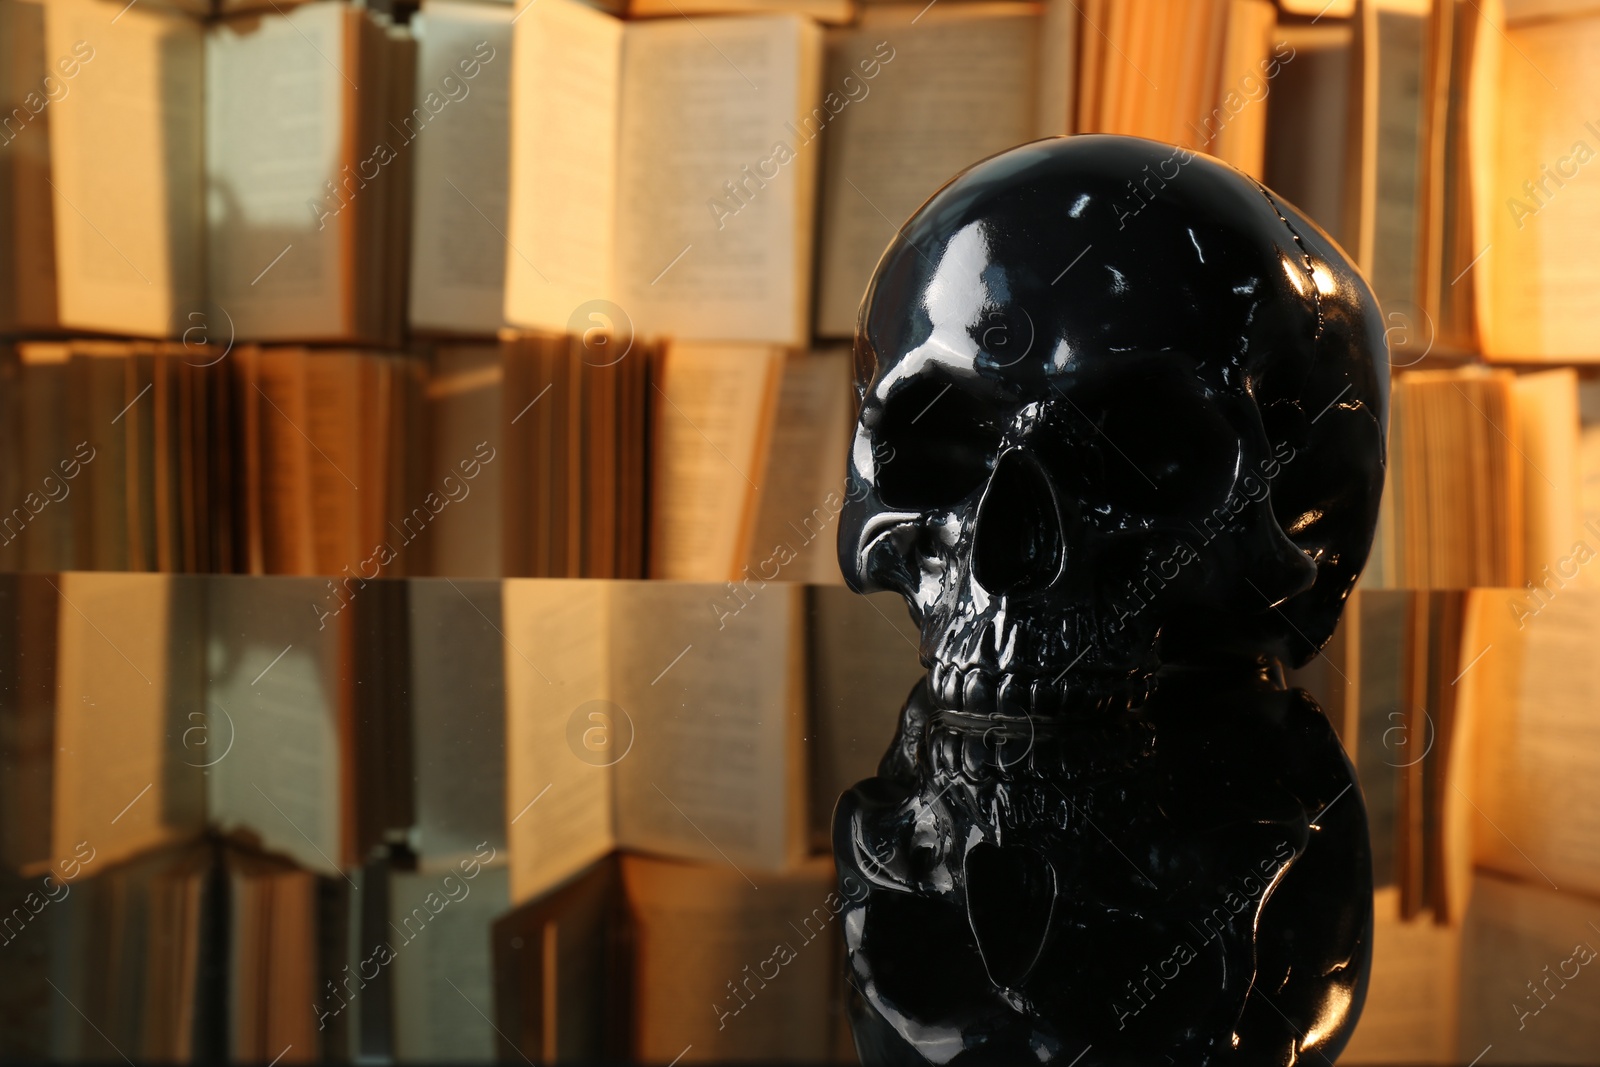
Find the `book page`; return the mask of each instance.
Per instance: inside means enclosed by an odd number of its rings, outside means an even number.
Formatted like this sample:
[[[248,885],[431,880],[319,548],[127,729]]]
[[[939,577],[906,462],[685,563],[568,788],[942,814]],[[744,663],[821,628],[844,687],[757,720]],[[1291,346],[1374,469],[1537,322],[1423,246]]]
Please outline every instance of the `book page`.
[[[0,7],[0,35],[8,67],[0,82],[6,123],[0,136],[0,173],[6,186],[1,226],[7,251],[0,259],[7,295],[0,298],[7,330],[23,328],[50,329],[57,325],[55,238],[49,124],[51,105],[71,93],[66,71],[78,75],[83,65],[74,56],[60,57],[54,67],[47,51],[44,4],[38,0],[6,0]]]
[[[1517,883],[1486,875],[1476,878],[1473,900],[1463,937],[1460,1063],[1482,1052],[1481,1064],[1588,1063],[1600,1045],[1600,1003],[1589,986],[1600,950],[1600,900],[1550,889],[1543,884]]]
[[[99,458],[84,438],[68,443],[72,425],[68,413],[70,347],[65,344],[46,343],[18,344],[17,420],[14,424],[20,438],[16,462],[18,476],[25,478],[70,470],[82,475],[82,463],[61,467],[81,442],[83,456]],[[87,535],[77,529],[70,495],[46,507],[23,529],[0,526],[6,539],[0,550],[0,559],[8,558],[5,570],[39,573],[70,569],[76,556],[74,541]],[[69,494],[79,495],[79,506],[90,479],[67,483]]]
[[[415,157],[409,315],[413,328],[490,334],[504,324],[511,79],[512,73],[513,8],[447,0],[430,0],[412,24],[418,40],[416,107],[402,123]]]
[[[381,496],[378,467],[363,465],[361,451],[377,435],[362,435],[358,410],[378,399],[362,389],[365,368],[374,358],[360,353],[320,351],[304,360],[305,421],[296,427],[312,449],[307,459],[308,484],[304,487],[310,516],[311,573],[339,575],[344,568],[359,570],[375,542],[367,537],[377,524],[362,521],[374,498]],[[359,492],[360,481],[368,483],[366,493]]]
[[[1359,222],[1347,210],[1351,182],[1360,180],[1348,135],[1352,109],[1361,107],[1360,83],[1355,77],[1354,33],[1348,24],[1324,22],[1313,25],[1282,24],[1274,32],[1274,50],[1294,55],[1271,84],[1265,138],[1264,183],[1296,206],[1354,255],[1359,245]]]
[[[201,703],[202,602],[196,579],[108,573],[65,573],[54,578],[61,596],[57,614],[58,683],[55,732],[54,813],[50,851],[54,861],[70,858],[85,841],[98,870],[139,853],[199,834],[204,828],[204,784],[198,773],[183,765],[184,744],[198,739],[185,731],[199,723],[192,715]]]
[[[1357,648],[1359,705],[1354,746],[1346,746],[1356,769],[1367,812],[1375,886],[1397,886],[1400,878],[1397,835],[1401,812],[1401,776],[1404,764],[1413,759],[1426,741],[1413,746],[1403,726],[1408,701],[1405,696],[1406,624],[1414,592],[1385,589],[1363,589],[1346,604],[1345,617],[1359,612]]]
[[[9,872],[30,877],[51,867],[52,850],[52,803],[57,730],[59,610],[71,610],[60,598],[57,579],[45,574],[5,578],[5,604],[14,624],[0,643],[0,654],[10,666],[9,694],[0,711],[0,764],[6,769],[0,779],[0,809],[7,813],[0,820],[0,865]]]
[[[309,575],[316,572],[313,539],[316,517],[311,506],[312,466],[324,464],[321,456],[315,456],[305,429],[308,424],[306,400],[306,374],[310,356],[305,349],[271,348],[251,351],[246,357],[252,363],[251,402],[259,401],[258,441],[254,442],[260,453],[260,501],[264,567],[267,574]]]
[[[358,206],[370,191],[346,153],[353,136],[350,97],[356,93],[352,22],[360,17],[341,3],[310,3],[287,12],[216,23],[206,35],[206,159],[210,301],[226,310],[239,338],[345,339],[355,329],[354,262]]]
[[[650,576],[657,578],[714,581],[736,578],[747,557],[770,432],[781,386],[784,357],[780,349],[754,347],[674,344],[667,349],[653,399],[654,423]]]
[[[1417,243],[1420,235],[1421,153],[1423,129],[1423,87],[1427,32],[1427,5],[1417,10],[1414,0],[1382,0],[1375,11],[1377,75],[1373,255],[1369,273],[1374,291],[1387,312],[1400,311],[1407,318],[1387,321],[1421,331],[1424,324],[1411,322],[1416,316]],[[1418,339],[1415,351],[1395,354],[1395,363],[1410,361],[1426,342]]]
[[[319,1021],[319,1001],[334,1002],[327,989],[318,989],[318,879],[311,873],[246,853],[229,855],[227,900],[229,1017],[227,1034],[232,1059],[253,1062],[275,1055],[268,1049],[289,1050],[286,1063],[309,1063],[317,1060],[320,1042],[312,1023]]]
[[[1211,108],[1220,108],[1228,118],[1200,148],[1262,181],[1264,173],[1267,117],[1266,93],[1270,92],[1266,73],[1274,69],[1272,55],[1277,10],[1265,0],[1229,0],[1224,49],[1219,68],[1221,83]]]
[[[283,854],[304,868],[336,876],[346,859],[342,815],[346,808],[343,766],[347,760],[340,726],[348,710],[350,678],[349,617],[339,618],[343,598],[359,593],[355,583],[342,583],[330,592],[328,581],[316,579],[213,577],[206,582],[208,628],[204,734],[194,738],[187,760],[206,769],[211,822],[220,832],[241,831],[257,839],[264,850]]]
[[[845,469],[854,413],[849,354],[847,350],[792,354],[784,360],[781,390],[756,506],[754,530],[745,562],[746,572],[759,578],[838,584],[843,582],[837,559],[837,518],[845,503]]]
[[[1495,139],[1474,152],[1474,167],[1477,221],[1489,229],[1478,238],[1493,247],[1475,269],[1479,325],[1485,356],[1509,360],[1558,361],[1593,357],[1596,348],[1589,309],[1600,275],[1587,238],[1600,227],[1600,188],[1588,172],[1600,148],[1600,122],[1591,105],[1600,89],[1600,17],[1525,25],[1506,31],[1506,48],[1495,33],[1479,33],[1481,66],[1498,59],[1499,79],[1474,88],[1474,114],[1498,116]]]
[[[1580,488],[1578,502],[1578,519],[1583,531],[1580,538],[1593,547],[1590,533],[1600,529],[1600,426],[1586,424],[1581,427],[1578,445],[1578,469]],[[1584,567],[1577,576],[1576,584],[1584,588],[1600,588],[1600,568]]]
[[[631,20],[654,17],[751,14],[796,13],[825,24],[848,24],[856,18],[856,0],[627,0],[617,6],[625,8],[627,17]],[[611,7],[611,0],[607,0],[607,7]]]
[[[202,287],[202,39],[200,26],[192,19],[151,7],[130,8],[112,25],[115,6],[95,0],[54,0],[46,6],[46,53],[50,60],[69,56],[80,63],[69,107],[53,107],[49,122],[60,320],[63,327],[160,337],[181,332],[181,316],[199,304]]]
[[[807,589],[810,709],[812,730],[807,740],[811,791],[811,827],[813,848],[831,849],[831,820],[839,795],[867,777],[873,777],[895,734],[902,710],[912,690],[926,674],[919,661],[920,634],[899,594],[890,592],[865,597],[840,585]]]
[[[725,585],[649,582],[615,583],[609,642],[615,653],[612,675],[616,701],[630,719],[635,734],[631,753],[616,766],[617,842],[624,847],[710,862],[732,863],[749,872],[784,868],[804,849],[804,710],[802,589],[788,582],[741,586],[743,601]]]
[[[923,5],[911,4],[868,9],[859,28],[829,37],[827,88],[847,101],[825,126],[828,157],[823,181],[817,332],[822,337],[850,337],[872,270],[899,228],[922,203],[966,166],[1035,136],[1035,88],[1041,20],[1034,5],[1009,3],[937,4],[911,24]],[[802,128],[815,136],[815,120]],[[854,96],[845,96],[851,86],[859,86]]]
[[[620,119],[616,241],[619,300],[641,333],[687,339],[804,345],[808,335],[813,199],[821,144],[799,127],[818,104],[821,56],[820,29],[797,15],[630,22],[625,36]]]
[[[505,248],[505,319],[519,325],[561,332],[579,306],[597,299],[616,299],[613,251],[617,223],[615,197],[619,87],[623,29],[620,21],[573,0],[542,0],[521,10],[513,26],[511,91],[510,191]]]
[[[1406,923],[1399,918],[1399,889],[1391,887],[1376,891],[1374,902],[1373,968],[1360,1023],[1339,1061],[1343,1064],[1447,1064],[1465,1062],[1457,1057],[1458,979],[1457,971],[1461,948],[1460,928],[1436,925],[1428,914]]]
[[[828,1022],[840,933],[834,919],[845,904],[836,890],[832,860],[818,857],[790,875],[758,878],[759,891],[727,867],[670,863],[629,856],[623,859],[623,878],[636,933],[634,1059],[664,1064],[679,1056],[683,1062],[826,1062],[830,1057]]]
[[[1600,659],[1593,654],[1600,639],[1600,595],[1582,588],[1559,588],[1552,583],[1533,589],[1484,590],[1474,594],[1484,600],[1484,643],[1493,646],[1472,670],[1476,687],[1477,764],[1472,798],[1483,815],[1475,827],[1475,857],[1477,865],[1533,883],[1600,895],[1600,754],[1600,721],[1593,713],[1593,695],[1600,690]]]
[[[506,710],[506,832],[510,853],[512,902],[523,903],[560,884],[614,848],[613,762],[626,756],[631,734],[616,716],[608,670],[612,654],[606,637],[611,585],[573,580],[524,579],[502,583]]]
[[[1546,580],[1546,568],[1558,568],[1573,552],[1575,540],[1579,535],[1578,506],[1580,495],[1578,452],[1580,422],[1577,374],[1571,367],[1520,375],[1513,385],[1513,399],[1517,408],[1518,456],[1523,465],[1525,559],[1526,579],[1538,584]]]
[[[419,870],[449,869],[485,844],[502,855],[506,849],[506,714],[505,659],[511,653],[498,631],[503,616],[499,581],[415,580],[408,584],[413,744],[415,767],[416,839]]]
[[[389,897],[394,963],[394,1055],[397,1060],[415,1062],[492,1062],[496,1060],[495,995],[489,931],[495,919],[509,908],[508,877],[505,867],[467,867],[478,873],[469,879],[461,868],[445,874],[395,872],[390,878]]]
[[[429,427],[428,484],[442,487],[447,495],[463,494],[435,518],[428,535],[428,573],[441,576],[497,578],[502,575],[502,486],[510,457],[509,441],[499,430],[504,378],[498,346],[486,344],[440,347],[425,387],[425,409]]]
[[[598,1062],[627,1058],[627,1030],[605,1024],[627,996],[622,984],[632,969],[623,958],[630,949],[632,933],[623,909],[619,855],[608,856],[549,895],[501,914],[492,927],[497,1025],[503,1043],[535,1063]]]
[[[1092,27],[1080,26],[1083,16],[1073,0],[1045,0],[1042,6],[1040,29],[1039,66],[1035,112],[1035,134],[1040,137],[1066,135],[1075,132],[1076,86],[1079,70],[1079,34],[1096,32]]]
[[[1503,0],[1506,21],[1513,24],[1521,22],[1560,18],[1600,13],[1600,0]]]

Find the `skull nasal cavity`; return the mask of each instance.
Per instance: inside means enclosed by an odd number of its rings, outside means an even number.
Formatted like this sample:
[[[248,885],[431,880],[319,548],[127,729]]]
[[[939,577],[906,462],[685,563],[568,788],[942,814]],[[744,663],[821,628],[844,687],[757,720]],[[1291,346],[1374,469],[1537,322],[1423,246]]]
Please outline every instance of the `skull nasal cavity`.
[[[1049,586],[1061,567],[1064,543],[1058,511],[1050,482],[1036,460],[1024,452],[1013,450],[1002,455],[980,502],[974,535],[973,574],[980,585],[993,594],[1022,593]]]

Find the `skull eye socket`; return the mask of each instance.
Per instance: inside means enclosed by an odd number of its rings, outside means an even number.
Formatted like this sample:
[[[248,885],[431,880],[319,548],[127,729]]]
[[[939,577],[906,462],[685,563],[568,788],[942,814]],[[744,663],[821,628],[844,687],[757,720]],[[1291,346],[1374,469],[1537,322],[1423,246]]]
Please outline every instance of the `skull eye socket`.
[[[899,510],[926,511],[955,504],[979,488],[986,479],[1000,442],[1000,431],[986,405],[947,381],[925,377],[894,392],[885,403],[877,434],[892,448],[892,456],[879,466],[877,481],[879,497],[887,506]]]
[[[1101,409],[1095,437],[1103,478],[1099,487],[1110,503],[1141,514],[1190,516],[1205,512],[1225,498],[1233,483],[1239,456],[1238,431],[1196,392],[1147,385],[1136,393],[1119,395]]]

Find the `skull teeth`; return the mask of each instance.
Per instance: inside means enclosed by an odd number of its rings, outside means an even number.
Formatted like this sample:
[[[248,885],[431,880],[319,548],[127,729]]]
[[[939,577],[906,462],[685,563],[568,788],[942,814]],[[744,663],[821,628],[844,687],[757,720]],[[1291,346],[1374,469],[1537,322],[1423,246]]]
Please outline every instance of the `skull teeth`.
[[[972,668],[965,672],[962,681],[962,710],[978,714],[988,714],[995,712],[996,688],[996,679],[991,673],[979,668]]]
[[[1066,725],[1060,722],[1023,733],[997,731],[958,712],[958,719],[937,718],[929,729],[926,749],[933,773],[941,784],[959,779],[991,801],[998,799],[1004,808],[1008,798],[994,796],[995,789],[1005,790],[1005,784],[1039,778],[1084,783],[1099,782],[1127,771],[1153,752],[1153,727],[1136,715],[1124,715]],[[1014,824],[1003,812],[989,811],[990,821]]]
[[[1033,687],[1028,680],[1009,675],[1002,677],[996,691],[997,711],[1003,716],[1014,718],[1024,717],[1031,712],[1031,699]]]
[[[1153,691],[1153,680],[1147,677],[1126,678],[1100,692],[1087,690],[1063,674],[1053,678],[1029,678],[978,666],[961,667],[936,661],[929,673],[932,693],[939,707],[968,714],[1019,719],[1030,715],[1048,717],[1058,715],[1070,706],[1078,711],[1094,713],[1144,705]]]
[[[982,715],[996,714],[1013,718],[1023,718],[1030,714],[1050,714],[1060,709],[1066,689],[1046,679],[1029,679],[980,667],[961,668],[936,662],[931,671],[932,692],[939,705],[947,709]]]

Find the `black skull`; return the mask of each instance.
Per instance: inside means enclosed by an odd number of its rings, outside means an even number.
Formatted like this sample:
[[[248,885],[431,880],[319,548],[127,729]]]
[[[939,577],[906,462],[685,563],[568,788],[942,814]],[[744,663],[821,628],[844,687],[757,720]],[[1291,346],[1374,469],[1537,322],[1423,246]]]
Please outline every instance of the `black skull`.
[[[1370,546],[1383,481],[1387,378],[1381,317],[1368,286],[1327,235],[1252,179],[1217,162],[1151,141],[1100,136],[1037,141],[979,163],[949,182],[912,217],[882,257],[863,304],[856,342],[859,411],[838,548],[853,588],[901,592],[919,623],[928,678],[912,691],[879,772],[842,796],[833,823],[853,1026],[864,1063],[1273,1065],[1338,1054],[1359,1015],[1370,963],[1371,869],[1363,802],[1334,730],[1308,694],[1284,688],[1280,662],[1303,663],[1329,638]]]
[[[953,179],[916,213],[884,253],[862,306],[855,348],[860,407],[840,542],[841,565],[854,589],[901,591],[923,629],[922,656],[940,704],[982,712],[1048,712],[1082,696],[1139,690],[1159,663],[1237,651],[1304,662],[1327,640],[1368,552],[1382,486],[1387,379],[1382,321],[1367,285],[1333,242],[1293,208],[1234,169],[1174,147],[1131,138],[1093,136],[1039,141],[986,160]]]

